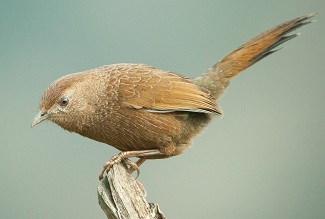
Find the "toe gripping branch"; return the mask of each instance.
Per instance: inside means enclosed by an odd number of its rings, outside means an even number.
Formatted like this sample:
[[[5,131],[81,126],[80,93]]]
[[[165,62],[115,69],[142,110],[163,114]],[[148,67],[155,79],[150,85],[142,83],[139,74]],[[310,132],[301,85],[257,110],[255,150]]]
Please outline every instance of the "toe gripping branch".
[[[130,166],[129,171],[131,173],[135,171],[136,169],[137,173],[136,179],[137,178],[139,177],[140,171],[139,167],[146,159],[146,157],[153,156],[162,155],[162,154],[159,150],[155,149],[156,150],[149,150],[131,151],[127,151],[121,152],[118,154],[114,156],[108,161],[106,162],[100,172],[99,176],[99,180],[102,180],[105,172],[108,173],[112,166],[119,163],[123,161],[126,165]],[[139,157],[140,159],[135,162],[135,163],[128,159],[134,157]]]

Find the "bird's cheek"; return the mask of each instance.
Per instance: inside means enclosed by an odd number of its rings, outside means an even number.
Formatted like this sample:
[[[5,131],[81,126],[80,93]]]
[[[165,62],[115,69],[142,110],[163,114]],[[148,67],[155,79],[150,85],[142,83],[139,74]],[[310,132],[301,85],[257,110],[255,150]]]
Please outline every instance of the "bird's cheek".
[[[70,112],[71,114],[75,114],[76,118],[77,117],[84,115],[83,116],[87,115],[92,114],[95,112],[95,108],[94,104],[90,104],[92,103],[85,101],[81,101],[83,102],[78,102],[78,104],[76,104],[71,108]]]
[[[57,108],[53,110],[51,110],[53,111],[49,114],[48,119],[49,120],[59,125],[65,121],[63,120],[66,120],[68,118],[67,113],[65,110],[62,110],[58,108]]]
[[[49,120],[57,124],[62,120],[60,117],[60,115],[56,114],[52,114],[52,115],[48,117],[48,121]]]
[[[71,123],[73,123],[73,122],[70,116],[66,115],[67,116],[61,115],[56,115],[49,119],[50,120],[54,123],[58,125],[64,129],[70,131]]]

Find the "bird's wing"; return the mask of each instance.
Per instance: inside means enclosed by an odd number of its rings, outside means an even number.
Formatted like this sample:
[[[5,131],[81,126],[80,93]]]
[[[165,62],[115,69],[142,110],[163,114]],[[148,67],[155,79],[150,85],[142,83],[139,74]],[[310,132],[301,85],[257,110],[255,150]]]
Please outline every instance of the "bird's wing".
[[[177,74],[160,70],[148,65],[125,64],[120,66],[119,73],[119,99],[122,100],[122,105],[137,109],[142,109],[156,113],[165,113],[179,111],[185,111],[209,113],[220,114],[222,113],[218,107],[213,97],[209,93],[205,92],[195,84],[191,83],[191,79],[182,76]]]

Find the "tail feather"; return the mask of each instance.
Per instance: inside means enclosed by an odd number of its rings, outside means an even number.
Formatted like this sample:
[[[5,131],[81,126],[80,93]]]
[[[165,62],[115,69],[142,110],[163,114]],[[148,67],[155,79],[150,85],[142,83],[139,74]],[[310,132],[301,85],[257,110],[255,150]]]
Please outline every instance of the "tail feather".
[[[311,23],[310,18],[317,14],[313,13],[306,16],[304,16],[288,21],[266,31],[250,40],[249,41],[230,53],[222,59],[201,76],[195,79],[196,84],[204,88],[208,89],[215,98],[219,99],[226,89],[230,82],[230,79],[238,74],[247,68],[271,54],[279,50],[277,47],[287,41],[294,38],[299,35],[299,33],[288,35],[291,32],[307,24]]]
[[[297,33],[289,36],[285,36],[283,37],[275,43],[265,50],[265,51],[254,57],[250,60],[251,65],[261,60],[271,54],[281,49],[283,47],[275,49],[277,47],[287,41],[299,35],[301,35]]]

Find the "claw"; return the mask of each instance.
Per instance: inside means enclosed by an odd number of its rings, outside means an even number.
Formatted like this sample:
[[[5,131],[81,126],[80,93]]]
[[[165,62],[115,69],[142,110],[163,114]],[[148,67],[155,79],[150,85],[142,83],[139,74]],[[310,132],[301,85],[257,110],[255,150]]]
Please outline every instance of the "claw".
[[[123,161],[128,165],[130,166],[129,171],[131,173],[135,170],[137,170],[137,175],[135,179],[137,179],[140,173],[140,171],[137,164],[135,163],[134,163],[125,156],[125,153],[121,152],[120,154],[113,156],[110,160],[105,163],[100,172],[99,176],[99,180],[102,180],[105,172],[106,172],[107,175],[110,169],[111,169],[113,165],[117,164]]]
[[[100,172],[99,179],[100,180],[102,180],[104,175],[105,171],[108,173],[111,167],[115,164],[117,164],[121,162],[121,161],[125,161],[127,165],[129,165],[130,166],[129,171],[131,173],[136,170],[137,170],[137,174],[136,179],[137,179],[140,173],[139,166],[146,160],[145,156],[150,156],[165,155],[157,149],[152,149],[154,150],[149,150],[131,151],[127,151],[121,152],[118,154],[114,156],[108,161],[106,162]],[[139,157],[140,159],[135,163],[134,163],[128,159],[132,157]]]
[[[128,159],[124,160],[125,163],[131,167],[128,169],[130,174],[132,174],[136,169],[137,173],[137,174],[135,178],[136,179],[138,178],[140,174],[140,170],[137,164]]]
[[[114,156],[108,161],[104,164],[100,172],[99,179],[100,180],[104,179],[103,178],[103,176],[106,171],[107,174],[113,165],[121,162],[121,160],[119,156],[116,155]]]

